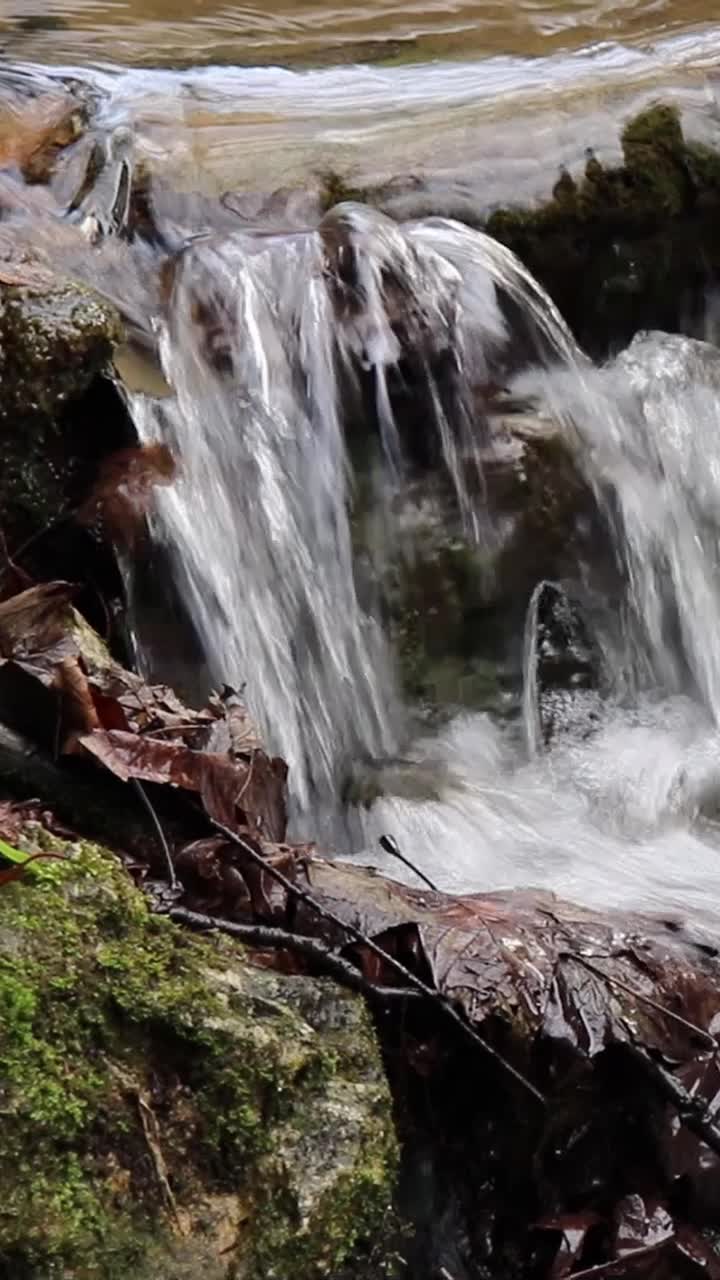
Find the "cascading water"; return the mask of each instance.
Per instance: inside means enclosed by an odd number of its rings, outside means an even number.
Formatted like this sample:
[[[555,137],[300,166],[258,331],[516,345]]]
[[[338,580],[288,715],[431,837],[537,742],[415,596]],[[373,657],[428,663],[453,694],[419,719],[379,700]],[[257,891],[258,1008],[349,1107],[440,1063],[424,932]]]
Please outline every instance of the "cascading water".
[[[256,239],[243,235],[191,245],[179,261],[160,345],[163,367],[175,396],[162,402],[136,396],[132,410],[142,439],[164,439],[182,462],[178,483],[159,497],[161,535],[176,551],[181,579],[215,679],[242,684],[269,741],[289,762],[298,813],[338,786],[340,771],[358,756],[380,757],[396,749],[402,727],[390,661],[380,628],[358,601],[354,576],[342,400],[345,388],[363,372],[371,374],[377,416],[391,488],[400,485],[404,463],[387,380],[406,348],[419,355],[427,403],[466,524],[478,537],[479,513],[466,485],[464,467],[477,453],[471,414],[472,386],[489,378],[487,360],[509,337],[496,299],[496,282],[525,300],[549,339],[569,350],[571,341],[559,317],[510,253],[488,238],[453,223],[433,219],[404,228],[362,206],[339,206],[314,233]],[[452,365],[443,378],[436,370],[442,360]]]
[[[720,741],[720,395],[716,350],[659,335],[642,336],[613,365],[597,370],[580,354],[548,298],[512,255],[489,238],[447,220],[429,219],[400,226],[361,206],[340,206],[315,231],[197,236],[176,256],[168,300],[153,285],[158,256],[150,245],[110,239],[92,250],[72,223],[60,227],[28,199],[19,201],[12,230],[118,300],[139,327],[153,315],[170,396],[130,393],[131,410],[143,440],[165,439],[180,462],[176,485],[159,491],[155,533],[168,547],[214,683],[241,684],[268,742],[290,762],[296,835],[338,828],[322,822],[352,762],[396,757],[369,809],[358,809],[341,848],[383,862],[377,839],[385,832],[437,883],[457,889],[542,885],[585,902],[720,913]],[[537,365],[510,384],[515,395],[533,394],[560,428],[605,518],[605,539],[620,567],[600,644],[606,662],[602,692],[583,692],[549,736],[538,719],[537,634],[542,584],[532,598],[526,624],[524,718],[454,711],[440,729],[415,739],[397,691],[392,651],[372,602],[373,563],[362,576],[353,540],[352,422],[362,416],[361,448],[370,453],[370,417],[382,448],[362,480],[382,472],[373,497],[381,541],[404,540],[402,505],[418,442],[395,407],[410,388],[417,429],[449,481],[464,534],[492,558],[504,536],[486,510],[484,479],[496,448],[478,408],[478,388],[512,379],[514,366]],[[400,776],[407,767],[422,784],[413,788]],[[513,323],[521,315],[523,359]]]
[[[720,724],[720,359],[717,348],[676,335],[644,333],[607,369],[577,371],[571,368],[544,378],[544,393],[556,417],[577,435],[578,457],[614,527],[615,544],[627,574],[630,602],[645,640],[640,656],[639,682],[646,680],[648,667],[658,687],[677,693],[687,688],[689,672],[698,694],[716,724]]]
[[[333,348],[331,302],[324,284],[318,237],[302,236],[253,249],[246,239],[198,246],[181,262],[174,285],[171,318],[160,343],[165,372],[175,392],[173,401],[136,400],[134,411],[143,438],[165,438],[182,461],[181,479],[160,503],[162,534],[176,550],[190,605],[216,679],[247,686],[248,698],[270,741],[292,764],[296,798],[302,808],[309,804],[311,789],[333,783],[338,761],[362,749],[381,755],[394,743],[393,695],[388,660],[376,623],[361,611],[355,591],[348,510],[348,479]]]
[[[720,907],[720,855],[716,823],[720,790],[720,736],[718,732],[718,679],[720,656],[720,354],[715,348],[677,336],[642,333],[616,361],[600,371],[578,361],[518,379],[516,389],[539,394],[572,441],[578,461],[605,512],[613,547],[626,579],[630,619],[618,598],[615,643],[605,650],[609,688],[605,699],[578,697],[570,726],[542,753],[538,701],[538,607],[546,584],[539,583],[528,606],[525,639],[524,736],[531,760],[521,760],[515,735],[487,717],[460,716],[440,739],[427,739],[417,747],[424,764],[442,758],[454,778],[440,800],[420,806],[399,799],[382,801],[366,820],[366,840],[372,844],[381,828],[391,829],[424,869],[434,866],[430,851],[442,846],[455,886],[538,883],[584,901],[692,910],[697,920]]]

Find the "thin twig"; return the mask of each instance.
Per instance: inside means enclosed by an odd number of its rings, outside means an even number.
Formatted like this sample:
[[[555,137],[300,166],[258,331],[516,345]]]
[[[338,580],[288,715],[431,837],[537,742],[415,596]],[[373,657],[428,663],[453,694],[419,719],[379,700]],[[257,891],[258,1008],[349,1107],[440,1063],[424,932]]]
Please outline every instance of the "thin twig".
[[[573,959],[611,985],[615,985],[637,999],[645,1003],[664,1016],[682,1026],[690,1032],[708,1042],[714,1050],[718,1050],[718,1042],[711,1034],[658,1002],[651,997],[635,989],[631,986],[613,975],[608,975],[599,967],[592,964],[586,957],[573,953],[569,953]]]
[[[394,837],[387,835],[382,835],[379,839],[379,844],[384,851],[402,863],[415,873],[432,891],[437,892],[437,886],[416,866],[404,855],[402,854]]]
[[[177,891],[181,889],[175,870],[169,845],[155,809],[140,781],[136,777],[131,780],[145,807],[152,821],[158,836],[163,852],[167,868],[170,886],[173,891]]]
[[[720,1130],[708,1114],[709,1105],[706,1099],[699,1099],[688,1091],[672,1074],[667,1071],[639,1045],[631,1043],[627,1047],[641,1067],[651,1079],[659,1091],[675,1108],[685,1126],[701,1138],[711,1150],[720,1156]]]
[[[548,1104],[542,1092],[477,1033],[444,995],[428,985],[359,929],[328,910],[310,893],[295,884],[253,848],[243,837],[216,819],[210,818],[212,824],[231,841],[241,847],[251,860],[285,889],[287,893],[302,901],[322,918],[344,931],[348,936],[368,949],[404,979],[409,985],[429,999],[473,1041],[479,1048],[539,1102],[544,1106]]]
[[[669,1237],[658,1242],[626,1252],[621,1257],[572,1273],[571,1280],[588,1280],[592,1277],[599,1279],[605,1275],[609,1275],[618,1268],[623,1268],[637,1259],[651,1255],[665,1248],[671,1242]]]
[[[383,1001],[414,1000],[423,998],[417,991],[409,991],[404,987],[383,987],[372,983],[349,961],[341,957],[329,946],[317,940],[294,934],[278,928],[230,921],[176,906],[169,911],[169,918],[176,923],[204,931],[218,931],[238,939],[246,944],[261,947],[286,948],[314,960],[340,982],[354,990]]]

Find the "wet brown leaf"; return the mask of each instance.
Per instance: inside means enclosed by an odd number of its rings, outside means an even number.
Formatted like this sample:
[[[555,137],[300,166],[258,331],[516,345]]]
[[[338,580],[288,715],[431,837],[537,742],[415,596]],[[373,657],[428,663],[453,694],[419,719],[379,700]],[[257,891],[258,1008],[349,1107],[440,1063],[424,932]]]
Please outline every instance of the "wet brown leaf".
[[[66,582],[53,582],[33,586],[0,603],[0,655],[5,659],[24,654],[38,653],[52,648],[66,637],[71,625],[70,601],[76,593],[76,587]]]
[[[599,914],[562,902],[549,893],[525,891],[456,896],[410,888],[346,864],[310,861],[305,873],[312,892],[371,937],[390,931],[415,932],[417,963],[427,963],[437,988],[462,1005],[470,1020],[481,1021],[490,1014],[504,1013],[518,1029],[565,1042],[582,1058],[591,1058],[609,1044],[636,1041],[674,1061],[695,1061],[715,1045],[713,1032],[720,1015],[720,963],[704,946],[648,917],[617,913]],[[406,940],[402,947],[407,955],[412,948]]]
[[[170,485],[176,476],[176,464],[168,447],[160,442],[121,450],[102,461],[91,493],[76,513],[79,523],[90,525],[100,521],[110,537],[124,545],[133,546],[144,529],[144,519],[151,507],[154,487]]]

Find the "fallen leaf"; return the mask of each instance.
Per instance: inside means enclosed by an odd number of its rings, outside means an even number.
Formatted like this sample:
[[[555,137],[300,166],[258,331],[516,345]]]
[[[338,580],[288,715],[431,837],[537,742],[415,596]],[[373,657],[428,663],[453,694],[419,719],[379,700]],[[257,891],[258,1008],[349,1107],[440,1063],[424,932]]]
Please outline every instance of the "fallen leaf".
[[[166,445],[159,442],[121,450],[102,460],[91,492],[76,513],[77,521],[88,526],[100,522],[112,539],[126,546],[133,546],[144,529],[144,519],[151,508],[154,487],[171,485],[176,475],[176,465],[171,452]]]
[[[50,649],[67,637],[71,627],[71,615],[70,602],[76,593],[77,587],[66,582],[59,581],[33,586],[0,603],[0,656],[5,659],[24,654],[39,653]]]
[[[209,816],[233,828],[248,827],[261,831],[269,840],[283,840],[286,822],[285,795],[286,766],[281,760],[269,758],[264,752],[256,751],[247,762],[216,753],[194,750],[183,743],[165,742],[117,730],[95,730],[79,739],[85,750],[124,782],[132,778],[158,784],[166,784],[197,794]]]

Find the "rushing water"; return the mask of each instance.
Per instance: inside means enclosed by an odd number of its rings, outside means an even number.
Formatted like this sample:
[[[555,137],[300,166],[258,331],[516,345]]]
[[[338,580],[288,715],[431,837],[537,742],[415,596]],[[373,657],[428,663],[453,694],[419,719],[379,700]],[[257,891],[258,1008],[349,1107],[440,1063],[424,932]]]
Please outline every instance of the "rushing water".
[[[666,23],[652,40],[630,39],[627,28],[596,29],[589,44],[568,38],[539,40],[531,56],[511,38],[498,46],[463,38],[461,58],[441,59],[422,47],[405,63],[377,62],[377,51],[349,51],[349,65],[291,66],[279,52],[263,64],[237,46],[203,59],[195,25],[191,57],[182,59],[158,39],[69,41],[65,31],[25,35],[7,45],[6,55],[37,78],[44,72],[84,79],[101,93],[100,118],[103,125],[130,124],[136,131],[141,158],[177,189],[240,193],[239,207],[253,217],[271,218],[278,210],[271,198],[280,188],[311,185],[329,169],[347,176],[353,184],[410,177],[420,205],[453,215],[508,199],[525,200],[547,195],[560,164],[583,169],[585,148],[592,146],[603,160],[614,161],[619,154],[618,122],[657,94],[678,103],[691,135],[712,143],[720,120],[717,73],[720,36],[717,26]],[[4,132],[0,75],[0,146]],[[413,216],[420,208],[400,210],[402,217]]]
[[[182,459],[182,477],[159,498],[162,535],[175,550],[182,582],[217,680],[247,681],[248,696],[270,742],[290,760],[296,830],[331,830],[377,861],[379,835],[389,832],[425,873],[453,889],[539,883],[588,902],[637,905],[710,917],[720,908],[720,857],[715,822],[720,792],[720,357],[712,347],[664,335],[643,335],[609,368],[597,370],[580,354],[552,305],[512,255],[481,234],[440,218],[399,226],[361,206],[340,206],[311,234],[199,242],[182,260],[161,345],[165,375],[176,393],[169,401],[136,397],[135,418],[143,436],[167,438]],[[368,378],[382,447],[384,537],[401,537],[387,500],[403,491],[406,465],[401,427],[393,414],[392,371],[411,353],[419,354],[419,395],[471,539],[493,537],[482,520],[482,437],[472,416],[473,388],[491,378],[493,363],[514,341],[497,299],[512,296],[542,341],[546,364],[521,376],[518,389],[533,388],[562,425],[605,514],[627,584],[627,621],[607,646],[604,695],[589,690],[573,695],[547,749],[542,743],[535,672],[538,591],[529,603],[525,648],[524,726],[461,713],[444,730],[412,743],[393,687],[392,654],[355,587],[343,425],[355,380]],[[339,828],[331,798],[354,759],[380,758],[403,746],[406,780],[395,787],[392,765],[378,773],[389,793]],[[406,789],[411,774],[430,781],[425,799]],[[468,464],[480,482],[467,489]]]
[[[159,492],[155,534],[166,544],[215,681],[241,683],[270,743],[291,761],[294,831],[335,838],[346,852],[383,862],[378,839],[385,832],[437,883],[457,890],[538,884],[589,903],[641,906],[717,919],[720,910],[720,376],[714,351],[659,335],[644,336],[606,370],[586,362],[543,292],[505,249],[447,218],[416,218],[412,191],[396,201],[397,224],[356,205],[337,210],[317,229],[310,204],[287,193],[331,165],[359,180],[420,171],[417,200],[450,211],[548,191],[549,167],[581,161],[587,144],[616,155],[617,117],[660,89],[682,105],[687,129],[715,142],[720,114],[713,80],[720,40],[702,5],[655,3],[492,3],[275,6],[272,13],[208,3],[200,15],[180,3],[43,5],[11,0],[0,17],[0,43],[25,77],[79,76],[94,87],[99,135],[119,129],[107,150],[111,173],[141,157],[154,176],[165,243],[180,252],[166,306],[157,279],[159,248],[113,238],[114,184],[91,193],[74,219],[60,223],[42,190],[14,191],[13,236],[118,299],[137,327],[155,335],[170,395],[129,394],[140,436],[166,439],[181,460],[177,484]],[[620,571],[622,597],[609,603],[614,622],[598,640],[603,659],[602,687],[573,691],[549,743],[544,742],[538,678],[540,587],[527,603],[523,716],[454,713],[439,731],[417,733],[398,693],[394,656],[376,609],[375,574],[405,537],[399,513],[413,470],[396,396],[407,373],[469,540],[492,551],[495,536],[482,496],[489,445],[476,414],[477,389],[511,364],[517,338],[501,301],[511,298],[543,357],[520,378],[561,426],[601,510]],[[387,794],[339,822],[341,782],[357,760],[376,768]],[[358,479],[367,487],[380,542],[374,557],[357,557],[351,517]],[[347,443],[362,416],[374,423],[381,446],[355,474]],[[205,195],[238,190],[208,221]]]

